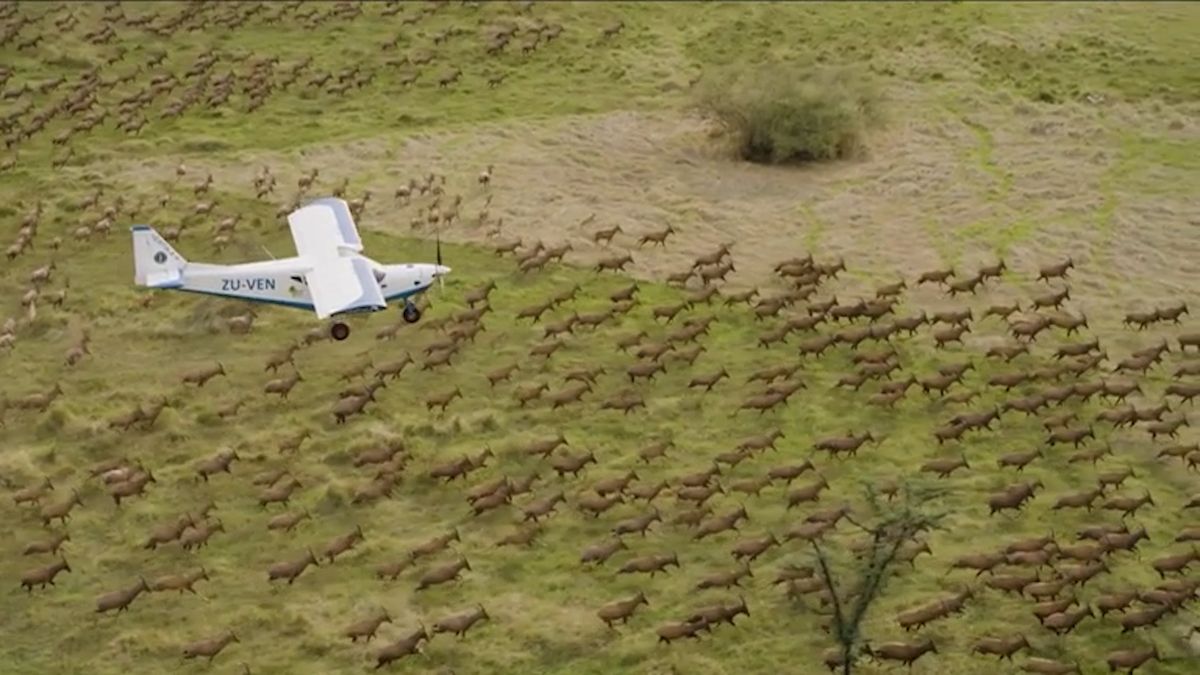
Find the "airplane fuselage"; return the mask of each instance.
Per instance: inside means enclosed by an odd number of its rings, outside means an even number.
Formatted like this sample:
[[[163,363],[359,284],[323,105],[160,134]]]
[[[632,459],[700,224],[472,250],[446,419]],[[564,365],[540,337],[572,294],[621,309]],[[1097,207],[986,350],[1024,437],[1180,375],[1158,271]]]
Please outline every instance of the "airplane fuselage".
[[[308,309],[322,320],[345,314],[385,310],[392,301],[403,301],[401,316],[407,324],[420,320],[421,310],[410,298],[429,289],[434,282],[452,270],[442,265],[440,239],[437,243],[437,264],[419,263],[381,264],[362,255],[363,246],[348,205],[340,198],[317,199],[287,216],[296,250],[295,257],[230,265],[189,262],[148,225],[132,225],[135,284],[145,288],[180,291]],[[335,320],[330,326],[331,337],[339,341],[347,338],[350,330],[346,323]]]
[[[295,257],[268,261],[230,265],[220,265],[188,262],[182,270],[180,282],[172,287],[179,290],[288,306],[311,309],[313,305],[304,275],[305,265],[301,258]],[[431,264],[411,263],[385,265],[368,259],[387,302],[402,300],[428,289],[435,278],[436,266]]]

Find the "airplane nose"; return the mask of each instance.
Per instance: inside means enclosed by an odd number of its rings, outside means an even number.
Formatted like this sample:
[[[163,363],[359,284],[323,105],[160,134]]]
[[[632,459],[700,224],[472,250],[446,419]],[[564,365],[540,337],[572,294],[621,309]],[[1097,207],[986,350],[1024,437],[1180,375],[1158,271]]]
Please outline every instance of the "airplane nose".
[[[451,268],[447,266],[439,265],[435,265],[434,270],[434,276],[440,276],[448,274],[451,272]]]

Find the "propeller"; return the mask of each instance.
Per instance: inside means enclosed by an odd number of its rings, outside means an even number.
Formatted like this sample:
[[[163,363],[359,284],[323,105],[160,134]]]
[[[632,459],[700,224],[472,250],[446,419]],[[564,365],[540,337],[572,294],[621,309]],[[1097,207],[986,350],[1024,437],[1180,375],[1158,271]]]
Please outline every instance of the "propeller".
[[[440,268],[443,264],[443,260],[440,239],[440,229],[435,232],[436,263]],[[439,272],[438,276],[440,289],[444,290],[444,276]]]

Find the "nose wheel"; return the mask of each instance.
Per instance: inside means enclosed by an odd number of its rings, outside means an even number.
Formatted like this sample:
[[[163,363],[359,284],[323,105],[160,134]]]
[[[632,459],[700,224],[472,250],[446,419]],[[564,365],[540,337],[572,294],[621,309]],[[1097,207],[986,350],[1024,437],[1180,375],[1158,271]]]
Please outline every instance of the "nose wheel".
[[[406,302],[402,311],[402,318],[408,323],[416,323],[421,317],[421,310],[416,305],[411,302]]]
[[[339,322],[333,324],[330,330],[331,336],[334,340],[339,341],[345,340],[351,332],[349,326],[344,323]]]

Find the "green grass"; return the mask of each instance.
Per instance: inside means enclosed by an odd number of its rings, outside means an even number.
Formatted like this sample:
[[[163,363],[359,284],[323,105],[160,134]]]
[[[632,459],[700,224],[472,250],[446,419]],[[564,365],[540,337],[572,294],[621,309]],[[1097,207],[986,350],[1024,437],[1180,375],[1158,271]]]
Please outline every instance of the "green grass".
[[[32,202],[41,195],[47,208],[33,251],[0,268],[1,319],[17,314],[29,271],[47,262],[49,239],[66,237],[52,289],[71,278],[65,308],[41,307],[10,353],[0,352],[0,391],[12,398],[61,382],[65,394],[44,414],[9,410],[0,433],[0,477],[13,490],[50,475],[56,500],[77,486],[85,502],[71,517],[66,555],[74,570],[30,598],[17,585],[20,574],[50,558],[19,555],[24,544],[47,535],[33,512],[4,499],[0,512],[12,531],[0,556],[3,673],[187,673],[234,670],[243,661],[256,673],[363,673],[377,644],[480,602],[494,617],[462,641],[441,636],[391,672],[421,672],[447,667],[458,673],[820,672],[819,653],[828,646],[814,603],[792,603],[770,582],[781,565],[810,559],[796,541],[760,558],[744,591],[752,616],[695,644],[655,645],[654,628],[728,592],[692,590],[701,577],[733,566],[728,550],[735,538],[785,530],[816,507],[784,512],[784,488],[772,485],[760,496],[718,495],[717,512],[745,503],[751,518],[742,531],[696,544],[684,528],[661,523],[598,571],[579,567],[579,551],[645,507],[625,504],[593,521],[574,510],[574,496],[596,480],[633,468],[650,483],[698,470],[745,438],[777,427],[787,434],[778,451],[747,460],[722,479],[727,483],[811,456],[813,440],[865,428],[886,439],[849,460],[812,457],[831,485],[818,507],[846,500],[861,508],[862,485],[900,476],[948,488],[930,507],[950,512],[946,528],[928,539],[935,554],[893,579],[863,628],[871,642],[910,638],[893,621],[897,611],[970,582],[971,573],[944,573],[953,558],[1052,530],[1066,539],[1082,524],[1116,521],[1115,515],[1051,511],[1054,497],[1092,485],[1098,472],[1131,465],[1139,472],[1121,492],[1152,491],[1156,503],[1131,520],[1151,530],[1140,559],[1119,553],[1079,597],[1158,582],[1147,561],[1178,549],[1172,534],[1192,522],[1180,508],[1195,486],[1176,461],[1156,461],[1147,433],[1097,426],[1098,443],[1112,443],[1115,456],[1096,467],[1066,463],[1067,449],[1052,450],[1023,473],[1046,485],[1022,515],[987,517],[986,494],[1023,477],[995,468],[996,457],[1043,443],[1040,421],[1007,414],[995,431],[938,449],[931,430],[960,411],[977,410],[1034,390],[1029,384],[1007,395],[984,385],[990,375],[1042,366],[1062,333],[1040,339],[1033,355],[1002,366],[984,358],[980,344],[936,352],[928,329],[895,341],[905,373],[926,377],[940,365],[970,357],[978,367],[965,381],[980,397],[964,407],[913,393],[889,412],[864,403],[874,384],[857,393],[830,387],[853,367],[846,346],[806,362],[800,376],[809,385],[780,413],[731,413],[755,388],[744,381],[756,369],[796,358],[794,348],[752,346],[776,321],[755,322],[745,308],[695,308],[684,317],[717,316],[698,361],[637,386],[649,409],[626,416],[599,408],[601,402],[630,386],[622,373],[634,360],[611,347],[616,337],[642,329],[658,340],[670,329],[650,320],[650,308],[679,301],[681,291],[644,282],[638,307],[621,321],[573,336],[547,363],[527,357],[543,326],[514,321],[514,312],[579,282],[580,297],[542,322],[603,308],[626,279],[563,264],[527,277],[480,247],[445,245],[454,276],[432,296],[431,320],[462,308],[462,292],[492,278],[499,283],[483,331],[446,372],[409,371],[382,391],[368,414],[338,427],[329,412],[343,371],[367,354],[376,363],[420,351],[437,333],[407,326],[393,343],[371,337],[396,315],[356,317],[347,343],[320,343],[296,354],[304,379],[286,402],[262,395],[265,357],[315,325],[304,312],[262,307],[252,335],[230,336],[215,319],[242,309],[234,303],[168,293],[138,308],[123,219],[108,239],[79,244],[68,236],[85,215],[76,205],[96,185],[148,195],[158,187],[121,185],[108,172],[113,161],[241,159],[361,138],[394,139],[526,117],[570,126],[572,114],[628,109],[676,110],[687,102],[687,84],[706,67],[739,58],[807,63],[864,63],[896,89],[920,88],[939,102],[988,86],[1028,100],[1071,101],[1093,92],[1141,109],[1195,103],[1195,9],[1177,5],[1104,4],[592,3],[536,5],[532,16],[564,24],[563,36],[533,54],[484,57],[475,21],[506,21],[517,10],[500,2],[475,9],[450,6],[410,28],[377,16],[383,5],[366,5],[363,19],[323,29],[253,22],[233,31],[182,33],[169,41],[127,28],[106,48],[80,42],[104,10],[98,5],[72,5],[81,26],[28,52],[0,46],[0,61],[16,71],[8,87],[79,74],[85,62],[123,45],[139,58],[104,71],[125,74],[149,51],[169,49],[163,70],[184,71],[205,47],[280,57],[283,66],[312,53],[315,69],[334,72],[361,62],[376,73],[375,81],[344,99],[294,86],[247,116],[236,90],[230,107],[158,122],[159,100],[142,135],[130,138],[107,123],[71,141],[77,155],[65,174],[48,167],[62,118],[16,148],[20,162],[0,178],[0,240],[7,247]],[[963,614],[926,627],[942,653],[917,662],[915,673],[1016,673],[1020,665],[969,654],[979,636],[1021,630],[1041,654],[1079,660],[1087,673],[1105,671],[1102,654],[1119,647],[1156,643],[1166,659],[1144,672],[1184,674],[1194,670],[1185,612],[1138,636],[1121,636],[1114,619],[1085,619],[1076,632],[1060,639],[1035,624],[1024,601],[982,588]],[[425,475],[430,466],[487,445],[498,454],[469,484],[542,468],[534,498],[562,488],[569,497],[530,552],[493,547],[519,517],[514,506],[473,519],[458,484],[439,485]],[[1117,167],[1106,180],[1100,222],[1125,193],[1149,194],[1163,185],[1195,184],[1195,141],[1146,133],[1124,135]],[[247,187],[219,194],[223,211],[243,213],[237,245],[218,255],[196,234],[178,245],[188,258],[239,261],[291,250],[291,241]],[[454,558],[448,551],[390,583],[374,579],[373,568],[453,526],[473,567],[458,584],[416,593],[418,570]],[[353,452],[385,434],[402,436],[415,456],[393,498],[365,507],[348,499],[374,472],[352,467]],[[961,227],[930,214],[925,229],[949,265],[980,240],[1002,253],[1037,229],[1029,218],[989,219]],[[152,527],[212,499],[226,528],[198,553],[139,548]],[[252,475],[285,464],[302,478],[292,505],[314,515],[289,536],[267,532]],[[93,615],[95,596],[146,578],[202,566],[213,576],[194,595],[150,594],[118,617]],[[557,390],[567,369],[588,364],[609,369],[583,403],[554,412],[542,403],[523,411],[511,400],[512,387],[545,381]],[[265,568],[358,526],[367,540],[333,565],[308,570],[292,587],[269,587]],[[144,460],[159,481],[118,509],[84,469],[121,453]],[[574,450],[594,449],[600,463],[563,482],[514,447],[562,431]],[[106,420],[160,394],[179,398],[150,431],[108,431]],[[213,666],[179,661],[179,646],[231,627],[242,637]],[[429,259],[431,242],[366,232],[368,252],[381,261]],[[382,604],[396,620],[369,649],[339,637],[343,627]],[[635,554],[678,551],[683,568],[651,580],[613,572]],[[643,589],[651,602],[618,632],[607,632],[594,610]],[[432,47],[439,60],[408,90],[385,59]],[[197,483],[193,465],[225,445],[244,447],[232,473]],[[926,459],[965,451],[973,468],[942,482],[916,471]],[[840,225],[797,204],[806,247],[814,249]],[[179,385],[180,373],[217,359],[230,373],[197,391]],[[679,448],[666,460],[643,466],[635,454],[650,438],[672,437]],[[1179,356],[1171,355],[1146,378],[1144,406],[1156,404]],[[69,368],[62,355],[83,325],[91,328],[93,355]],[[1177,329],[1134,335],[1099,328],[1101,340],[1136,349]],[[734,376],[707,395],[685,389],[690,378],[725,367]],[[459,386],[465,394],[443,417],[425,412],[425,397]],[[301,427],[315,435],[296,456],[280,457],[274,446]],[[490,389],[482,374],[512,361],[522,365],[513,382]],[[981,132],[967,160],[995,168],[991,137]],[[1030,294],[1023,271],[991,284],[1005,296]],[[465,71],[460,84],[440,91],[431,74],[453,65]],[[627,26],[604,47],[591,47],[601,28],[620,16]],[[139,220],[164,227],[180,216],[175,207],[148,210]],[[214,411],[242,395],[250,400],[237,417],[221,423]],[[127,4],[126,15],[178,12],[177,4]],[[457,24],[469,30],[434,49],[431,34]],[[891,277],[847,257],[848,276]],[[975,322],[976,334],[998,336],[1003,325],[995,318]],[[409,37],[380,58],[376,45],[402,31]],[[832,282],[817,297],[854,297],[842,282]],[[836,549],[857,535],[844,524],[830,539]],[[191,202],[191,177],[175,189],[175,204]],[[1067,403],[1088,421],[1103,405]],[[137,87],[126,84],[101,99],[107,107]],[[671,496],[656,502],[667,519],[680,510]],[[997,174],[992,197],[1015,199]],[[993,296],[958,301],[981,313]],[[27,98],[36,107],[65,95],[61,91]],[[488,73],[510,73],[494,91],[485,85]],[[909,297],[898,314],[927,307]],[[22,4],[31,17],[52,8]],[[940,103],[917,117],[946,114]],[[865,663],[862,672],[895,671]]]
[[[796,209],[805,227],[804,242],[805,249],[814,250],[818,248],[826,225],[810,208],[803,204],[799,204]]]
[[[1176,102],[1193,100],[1198,82],[1196,73],[1175,68],[1172,55],[1194,47],[1195,37],[1188,35],[1187,8],[1177,5],[1162,15],[1134,17],[1140,8],[1131,2],[1088,6],[1084,12],[1068,17],[1063,15],[1061,5],[1046,3],[1038,5],[1028,4],[1002,8],[978,5],[962,11],[972,13],[982,21],[1012,28],[1044,22],[1071,27],[1062,34],[1012,40],[1003,38],[979,41],[968,37],[975,61],[985,69],[989,81],[1014,88],[1025,95],[1046,102],[1077,99],[1090,93],[1107,95],[1131,101],[1150,98]]]
[[[1033,98],[1077,98],[1076,93],[1099,93],[1127,100],[1193,101],[1197,77],[1188,65],[1194,44],[1187,6],[1161,6],[1152,13],[1135,4],[1088,5],[902,4],[811,3],[801,6],[715,2],[687,10],[689,20],[679,21],[676,3],[606,3],[550,4],[535,13],[542,21],[562,23],[565,32],[555,41],[527,56],[511,47],[498,57],[485,57],[480,27],[514,20],[515,11],[505,3],[485,3],[477,10],[449,8],[422,19],[414,26],[403,26],[399,19],[420,7],[410,4],[398,17],[363,19],[312,31],[291,20],[268,23],[261,17],[218,37],[202,31],[176,35],[168,42],[143,31],[129,31],[130,58],[108,70],[120,75],[133,70],[140,54],[168,51],[162,70],[185,71],[204,48],[215,47],[237,54],[278,55],[281,68],[314,54],[314,71],[336,72],[356,64],[376,64],[376,80],[352,96],[337,96],[303,88],[307,75],[248,117],[240,114],[246,99],[235,91],[232,108],[158,121],[161,99],[146,112],[152,121],[140,138],[131,140],[109,126],[87,137],[86,149],[102,156],[286,148],[312,142],[330,142],[388,131],[409,132],[432,127],[461,126],[517,116],[551,117],[623,108],[673,106],[685,103],[686,81],[706,66],[725,63],[735,54],[740,59],[771,55],[797,63],[864,63],[900,82],[929,82],[931,69],[914,65],[912,55],[926,52],[949,53],[967,77]],[[116,46],[87,44],[78,27],[62,39],[22,53],[8,47],[5,60],[19,72],[12,84],[27,80],[36,83],[81,72],[82,64],[111,55]],[[386,61],[429,51],[436,57],[411,88],[398,84],[407,66],[386,66]],[[622,16],[628,27],[606,46],[594,46],[601,27]],[[453,66],[463,69],[462,83],[446,91],[435,86],[434,74]],[[1019,30],[1035,22],[1048,44],[1026,45]],[[158,3],[130,3],[124,11],[130,16],[169,9]],[[100,6],[82,6],[74,9],[83,26],[103,12]],[[41,154],[63,123],[55,121],[42,141],[23,151]],[[466,31],[434,46],[431,35],[464,24]],[[509,78],[493,91],[485,83],[491,73],[509,73]],[[400,33],[404,37],[394,50],[383,52],[377,46]],[[1055,21],[1087,32],[1055,36]],[[366,7],[365,17],[379,14],[382,4]],[[1120,25],[1120,38],[1105,31]],[[1133,35],[1153,35],[1153,39],[1135,40]]]
[[[461,292],[488,278],[499,279],[486,331],[445,374],[410,371],[384,391],[372,413],[338,428],[327,411],[338,375],[366,349],[377,364],[422,348],[434,334],[410,326],[392,343],[376,343],[370,338],[383,316],[356,322],[349,342],[317,344],[296,356],[297,369],[306,377],[286,403],[260,395],[264,357],[312,324],[306,315],[266,309],[251,337],[208,332],[203,322],[224,304],[188,296],[162,296],[155,308],[133,312],[122,236],[85,251],[71,251],[72,276],[91,280],[60,313],[49,311],[6,365],[11,397],[59,380],[67,393],[45,415],[9,413],[6,474],[18,486],[45,472],[61,485],[80,485],[86,503],[71,520],[66,551],[75,569],[47,593],[7,595],[12,634],[2,658],[23,673],[56,668],[54,659],[102,659],[106,669],[148,672],[174,667],[178,643],[232,625],[243,637],[226,658],[250,661],[258,672],[336,672],[359,669],[364,650],[340,644],[336,631],[377,604],[388,606],[402,627],[482,601],[496,618],[461,645],[438,637],[428,651],[430,661],[463,671],[613,672],[643,661],[687,667],[738,662],[764,670],[793,652],[796,639],[805,651],[821,648],[812,609],[791,605],[767,583],[779,563],[805,560],[807,551],[795,543],[767,554],[746,592],[754,613],[745,629],[730,630],[690,651],[656,649],[650,628],[719,593],[693,595],[688,589],[701,576],[728,566],[729,534],[697,546],[679,526],[658,526],[646,540],[630,538],[633,552],[679,551],[684,568],[652,582],[614,575],[612,567],[581,573],[575,556],[620,519],[641,510],[627,505],[593,521],[563,507],[530,553],[496,550],[490,544],[513,527],[507,510],[471,519],[459,488],[444,488],[421,475],[433,462],[491,445],[500,456],[471,483],[537,468],[539,463],[512,451],[521,441],[562,431],[575,449],[594,449],[602,464],[561,485],[570,495],[598,478],[633,468],[649,482],[695,470],[742,438],[776,426],[787,434],[779,456],[762,455],[738,466],[729,478],[752,477],[777,464],[808,455],[814,439],[866,428],[887,439],[847,462],[813,457],[833,486],[823,505],[859,498],[860,484],[912,473],[925,459],[945,453],[932,447],[930,429],[955,409],[914,394],[889,413],[863,405],[863,395],[829,388],[851,365],[844,346],[802,370],[808,389],[783,413],[730,415],[752,388],[742,382],[751,371],[787,357],[787,350],[749,347],[761,330],[743,309],[695,309],[687,315],[719,317],[694,369],[676,368],[650,385],[638,385],[650,408],[629,417],[599,410],[599,402],[627,387],[619,372],[632,361],[611,348],[614,337],[641,327],[660,337],[667,329],[651,323],[648,308],[676,301],[678,291],[647,285],[638,308],[618,324],[574,337],[545,366],[525,356],[541,330],[513,322],[514,312],[576,282],[584,286],[574,311],[595,311],[623,281],[563,267],[526,280],[478,249],[446,246],[446,258],[462,273],[436,293],[431,318],[457,310]],[[1050,497],[1088,483],[1096,470],[1065,464],[1066,450],[1053,451],[1025,473],[1047,483],[1023,517],[987,517],[983,496],[1016,478],[990,468],[995,456],[1040,443],[1040,424],[1007,416],[996,433],[971,438],[961,446],[976,468],[945,483],[952,488],[936,506],[952,513],[947,530],[930,538],[935,557],[897,579],[868,622],[867,635],[900,637],[890,618],[902,605],[967,579],[943,580],[942,566],[955,556],[1051,527],[1062,533],[1098,517],[1050,515]],[[460,527],[473,569],[459,586],[414,594],[413,572],[393,584],[374,581],[371,567],[452,526]],[[986,665],[966,655],[970,639],[1012,623],[1030,631],[1040,648],[1059,643],[1032,628],[1022,603],[987,592],[964,616],[927,629],[943,645],[942,668],[981,673]],[[610,370],[583,404],[554,413],[540,405],[523,412],[508,399],[509,385],[490,391],[481,373],[514,360],[523,364],[516,383],[555,382],[572,366],[598,364]],[[385,431],[403,436],[417,457],[395,499],[367,507],[350,507],[347,496],[370,475],[349,466],[352,449]],[[1151,488],[1159,505],[1142,522],[1165,534],[1181,521],[1173,514],[1187,487],[1177,470],[1150,460],[1142,433],[1099,434],[1119,450],[1109,468],[1131,463],[1140,473],[1125,492]],[[294,500],[315,515],[290,536],[267,533],[249,477],[286,462],[306,483]],[[90,613],[93,596],[137,578],[191,569],[203,563],[214,577],[197,585],[202,597],[154,595],[138,599],[125,617],[95,619]],[[153,553],[138,548],[152,525],[213,498],[226,529],[201,553],[185,554],[172,545]],[[333,566],[311,570],[290,588],[269,589],[264,576],[268,564],[320,544],[360,524],[368,540]],[[153,467],[158,483],[120,509],[78,472],[91,463],[123,452]],[[165,413],[153,431],[123,435],[102,429],[105,419],[157,393],[179,396],[184,405]],[[752,513],[746,533],[781,532],[801,514],[783,512],[783,489],[772,486],[760,497],[719,497],[718,510],[745,502]],[[653,606],[618,634],[608,635],[589,612],[608,600],[646,588]],[[905,370],[921,376],[973,352],[933,353],[925,333],[897,343]],[[244,461],[206,485],[193,480],[193,462],[225,445],[242,445]],[[72,369],[57,363],[73,320],[93,325],[95,355]],[[1092,622],[1061,643],[1067,654],[1083,658],[1112,639],[1112,627]],[[1156,540],[1139,562],[1121,555],[1112,577],[1097,584],[1149,583],[1144,560],[1171,547]],[[427,245],[370,234],[367,245],[380,260],[421,258]],[[230,372],[197,392],[177,384],[179,373],[216,357]],[[670,435],[680,447],[670,460],[647,467],[635,460],[644,439]],[[690,377],[725,366],[735,377],[706,396],[685,391]],[[424,414],[422,400],[457,385],[466,395],[444,417]],[[315,439],[295,457],[278,458],[274,442],[300,428],[313,428]],[[43,535],[30,515],[6,505],[18,546]],[[213,409],[241,394],[251,400],[234,422],[213,423]],[[981,370],[966,380],[972,390],[1003,368],[975,356]],[[0,570],[10,580],[34,561],[9,554]],[[985,387],[975,410],[1006,398]],[[287,237],[263,235],[268,248],[286,248]],[[1085,420],[1099,408],[1094,402],[1079,409]],[[53,637],[38,627],[55,623]],[[678,511],[664,498],[663,513]]]
[[[1004,198],[1012,188],[1012,174],[997,166],[994,157],[994,146],[995,142],[986,126],[972,121],[967,118],[963,118],[963,122],[969,126],[977,139],[977,147],[973,150],[972,154],[979,165],[993,180],[996,185],[989,190],[989,198]]]
[[[938,254],[940,260],[947,266],[957,266],[962,253],[956,243],[950,235],[951,229],[947,224],[940,223],[934,216],[921,221],[920,226],[924,234],[930,241],[932,246]]]

